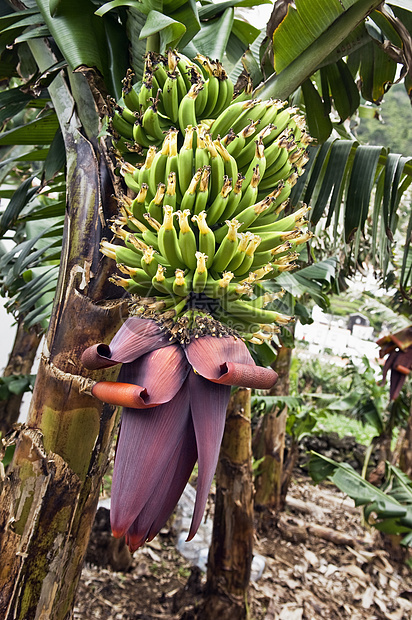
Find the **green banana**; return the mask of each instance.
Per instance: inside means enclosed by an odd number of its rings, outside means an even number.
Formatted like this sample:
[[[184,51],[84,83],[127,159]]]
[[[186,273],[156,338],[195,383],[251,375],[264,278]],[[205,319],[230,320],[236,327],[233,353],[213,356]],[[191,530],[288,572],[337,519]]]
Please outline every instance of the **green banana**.
[[[265,232],[278,231],[282,231],[282,232],[294,229],[303,225],[307,222],[303,219],[304,217],[310,209],[305,204],[302,207],[293,213],[287,216],[267,224],[254,226],[249,229],[255,234],[260,234]]]
[[[184,268],[184,263],[179,246],[176,230],[173,223],[173,207],[166,205],[168,206],[164,206],[164,216],[162,225],[158,233],[158,241],[160,252],[168,261],[173,268]]]
[[[220,219],[220,222],[230,218],[237,213],[239,204],[242,198],[242,187],[244,178],[239,172],[236,182],[230,195],[229,196],[227,205],[225,210]]]
[[[209,195],[209,181],[211,169],[210,166],[206,166],[202,169],[202,173],[197,191],[196,196],[194,211],[195,214],[198,215],[206,209]]]
[[[196,133],[197,142],[194,156],[195,158],[194,164],[196,170],[205,166],[209,166],[209,152],[207,148],[206,143],[205,134],[202,128],[198,127]]]
[[[206,266],[206,262],[208,258],[207,255],[199,251],[195,252],[196,265],[196,269],[193,276],[192,287],[194,292],[198,294],[203,292],[205,288],[207,282],[208,276],[208,271]]]
[[[248,206],[255,203],[257,197],[258,191],[258,187],[260,180],[260,173],[259,166],[256,166],[253,172],[253,174],[248,185],[247,186],[245,192],[241,196],[236,208],[233,212],[233,216],[241,212]]]
[[[205,210],[200,213],[194,215],[191,219],[197,224],[199,231],[199,236],[198,247],[199,251],[207,255],[206,266],[210,269],[212,265],[214,260],[215,250],[215,236],[213,232],[209,227],[206,221],[207,215]]]
[[[231,181],[228,176],[224,176],[224,180],[223,185],[220,192],[216,197],[212,203],[207,209],[207,216],[209,225],[211,226],[217,222],[225,211],[227,204],[229,196],[232,190],[232,186]]]
[[[216,252],[213,263],[213,269],[218,272],[224,271],[228,266],[234,255],[238,246],[238,237],[237,233],[240,223],[235,218],[231,221],[227,220],[228,231]]]
[[[263,233],[259,236],[261,237],[260,252],[274,249],[276,246],[288,241],[296,240],[300,235],[299,229],[284,232],[280,231],[276,231],[268,233]]]
[[[163,208],[162,210],[163,201],[166,189],[165,183],[159,183],[157,187],[156,193],[154,197],[150,202],[147,208],[147,211],[151,217],[155,218],[157,221],[161,222],[163,218]]]
[[[217,139],[219,136],[224,137],[235,123],[238,120],[247,115],[250,109],[254,107],[254,103],[250,100],[233,103],[224,110],[221,113],[212,124],[210,132],[213,140]]]
[[[216,299],[224,297],[228,292],[230,283],[234,276],[234,274],[227,271],[223,273],[221,278],[217,280],[209,274],[207,278],[206,284],[204,290],[204,294],[208,297],[212,299]]]
[[[224,147],[219,139],[217,139],[213,142],[218,152],[221,156],[223,160],[225,173],[229,178],[233,180],[237,179],[238,173],[238,169],[236,160],[230,155],[225,147]]]
[[[191,212],[188,208],[183,211],[177,211],[176,214],[178,218],[179,226],[180,230],[178,240],[179,246],[184,264],[190,269],[192,270],[196,269],[197,263],[195,253],[196,255],[197,247],[196,238],[194,232],[188,222],[188,218],[191,214]]]
[[[136,143],[142,147],[147,148],[154,145],[154,141],[147,135],[143,128],[142,124],[141,119],[137,119],[133,127],[133,138]]]
[[[227,267],[232,273],[239,267],[243,260],[245,255],[245,252],[248,246],[250,240],[253,236],[251,233],[247,232],[245,233],[237,233],[239,240],[236,250],[227,266]],[[238,225],[240,223],[236,220],[232,220],[232,222],[237,222]]]
[[[240,264],[238,268],[234,270],[235,276],[244,275],[242,274],[248,273],[252,265],[254,257],[254,254],[261,241],[260,237],[257,235],[253,235],[250,239],[247,247],[244,254],[243,260]],[[252,284],[258,277],[252,277]]]
[[[126,106],[133,112],[140,112],[140,108],[139,95],[133,87],[132,81],[134,74],[132,70],[128,69],[126,73],[126,77],[122,81],[122,98]]]
[[[152,146],[148,149],[146,158],[144,164],[140,167],[138,175],[138,180],[140,187],[144,183],[148,185],[150,174],[150,169],[153,163],[157,150],[155,146]]]
[[[127,120],[115,109],[111,118],[112,125],[115,131],[119,134],[125,138],[129,140],[133,140],[133,125]]]
[[[230,142],[228,146],[225,145],[230,155],[236,159],[238,158],[245,146],[247,138],[252,137],[255,132],[258,121],[250,123],[238,134],[234,140]],[[221,141],[224,143],[224,140]]]
[[[178,123],[179,107],[179,102],[178,91],[177,78],[175,74],[168,72],[166,81],[163,87],[162,96],[162,101],[166,115],[168,116],[173,123]]]
[[[198,95],[199,91],[199,87],[197,84],[193,84],[190,89],[181,100],[179,106],[179,111],[178,116],[179,126],[183,134],[187,126],[196,126],[197,124],[195,105],[196,99]]]
[[[157,190],[158,184],[165,181],[166,175],[166,165],[169,153],[170,139],[170,131],[164,139],[163,143],[160,150],[156,154],[150,169],[149,178],[149,186],[151,195],[154,196]]]
[[[224,163],[222,158],[218,152],[209,134],[205,134],[205,144],[209,154],[211,170],[211,182],[209,192],[211,202],[215,199],[219,192],[223,180],[225,175]]]
[[[148,191],[148,185],[145,183],[143,183],[136,197],[131,204],[131,211],[134,217],[141,222],[143,222],[143,213],[146,212],[145,203],[146,198]]]
[[[183,196],[188,189],[192,180],[194,155],[193,152],[193,139],[194,127],[190,125],[185,128],[185,137],[183,145],[178,154],[178,178],[180,191]]]
[[[173,287],[173,293],[181,297],[186,297],[190,293],[192,281],[191,283],[190,273],[187,277],[182,269],[176,269],[175,274],[175,278],[173,282],[172,289]]]
[[[266,165],[265,150],[261,136],[256,142],[255,155],[244,174],[245,178],[245,184],[249,185],[254,174],[256,166],[260,167],[259,168],[259,174],[261,179],[263,179],[265,173]]]
[[[176,184],[177,186],[176,173],[171,171],[167,178],[167,185],[163,200],[163,206],[170,206],[175,211],[177,198],[176,197]]]
[[[152,105],[148,106],[145,111],[142,118],[142,125],[145,132],[151,137],[159,141],[163,141],[164,137],[163,129],[160,123],[159,116],[155,102],[153,101]]]
[[[219,80],[216,74],[217,70],[214,62],[199,53],[196,58],[208,79],[207,80],[208,85],[207,90],[208,99],[202,114],[204,118],[208,118],[211,114],[217,103],[219,94]]]
[[[193,213],[197,194],[196,190],[202,175],[202,169],[199,169],[194,175],[191,180],[187,189],[183,195],[181,203],[181,210],[184,211],[188,210],[191,213]]]

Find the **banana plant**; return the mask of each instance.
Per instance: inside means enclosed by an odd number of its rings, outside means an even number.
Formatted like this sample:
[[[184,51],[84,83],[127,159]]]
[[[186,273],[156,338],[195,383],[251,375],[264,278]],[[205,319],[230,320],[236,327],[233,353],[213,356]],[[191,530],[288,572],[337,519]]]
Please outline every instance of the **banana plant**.
[[[309,462],[309,471],[314,482],[318,483],[326,479],[330,480],[343,492],[353,499],[356,506],[364,506],[363,511],[366,523],[384,533],[402,537],[400,544],[406,547],[412,546],[412,484],[410,478],[398,468],[386,462],[385,481],[381,488],[375,487],[363,478],[349,465],[345,463],[338,463],[325,456],[312,452],[311,458]]]
[[[189,56],[195,51],[213,56],[229,45],[232,27],[235,32],[230,55],[232,66],[243,47],[238,42],[252,42],[255,32],[235,23],[232,1],[205,5],[132,2],[106,3],[26,0],[25,9],[16,1],[17,12],[11,12],[8,4],[2,2],[1,61],[8,64],[9,78],[16,77],[20,45],[30,49],[32,74],[46,75],[65,62],[69,68],[65,74],[58,73],[47,87],[53,107],[30,125],[44,144],[51,144],[43,129],[60,126],[66,153],[66,213],[61,265],[53,310],[27,427],[18,434],[17,445],[2,499],[2,523],[15,525],[3,529],[1,556],[11,568],[2,585],[0,607],[7,617],[23,618],[48,613],[51,618],[64,618],[69,614],[110,445],[116,424],[114,407],[90,398],[91,389],[115,405],[145,397],[127,388],[119,400],[119,389],[106,385],[116,372],[101,369],[107,362],[107,347],[91,349],[98,355],[89,381],[84,380],[84,368],[80,362],[81,349],[100,341],[108,341],[119,325],[127,304],[118,300],[118,292],[106,278],[111,270],[110,253],[119,251],[105,245],[107,258],[100,259],[97,249],[102,236],[111,235],[106,222],[118,212],[112,197],[121,180],[106,142],[99,141],[99,113],[104,116],[108,93],[115,100],[114,111],[122,94],[121,79],[130,63],[137,82],[126,83],[127,95],[140,94],[138,82],[143,75],[141,43],[159,53],[180,42]],[[212,251],[210,232],[204,224],[200,207],[191,229],[202,241],[195,287],[205,285],[206,250]],[[183,259],[182,250],[176,247],[174,229],[168,220],[158,238],[162,257],[177,264]],[[219,383],[221,370],[204,366],[199,351],[185,355],[186,363],[202,369],[197,383]],[[171,456],[181,484],[193,454],[193,424],[199,423],[191,414],[187,420],[187,435],[192,451],[182,462],[178,448]],[[231,351],[235,358],[229,362],[227,382],[232,380],[242,364],[254,370],[256,366],[240,344]],[[131,509],[128,519],[135,518],[133,522],[122,523],[118,530],[129,530],[130,543],[141,542],[141,519],[151,517]],[[181,375],[172,378],[173,397],[165,398],[164,407],[176,407],[188,387]],[[251,309],[229,299],[230,307],[243,324]],[[181,294],[189,285],[178,275],[175,281],[164,284],[164,298],[168,299],[170,283]],[[258,185],[248,167],[249,152],[242,163],[252,192]],[[199,182],[199,206],[206,200],[207,172]],[[30,488],[30,493],[12,493],[8,485],[12,479],[15,485]],[[221,428],[221,404],[227,397],[227,385],[220,386],[219,424]],[[123,168],[120,175],[132,185],[134,170]],[[253,262],[255,247],[248,243],[242,252]],[[234,241],[224,227],[217,244]],[[22,129],[15,127],[5,140],[20,139]],[[174,497],[164,497],[163,516],[168,512]],[[168,345],[160,355],[184,355]],[[221,147],[228,171],[234,171],[232,160]],[[143,267],[140,262],[136,285],[144,285]],[[174,124],[179,121],[172,96],[170,106]],[[243,217],[258,219],[261,213],[248,211]],[[148,113],[147,124],[156,132],[152,114]],[[121,444],[130,450],[131,444],[126,433]],[[173,174],[174,158],[173,146],[168,164]],[[120,355],[124,361],[124,343],[119,335]],[[145,174],[149,167],[150,159],[138,170]],[[216,101],[208,101],[211,110],[217,114]],[[230,283],[223,279],[217,288],[226,289]],[[200,23],[200,29],[189,27],[189,20]],[[142,147],[140,124],[134,125]],[[266,316],[262,310],[258,317],[274,319],[275,313]],[[127,459],[119,462],[120,470],[127,468]],[[181,233],[190,235],[182,219]],[[207,478],[212,468],[210,461],[205,468]],[[172,184],[167,200],[174,201]],[[262,148],[257,149],[256,158],[262,160]],[[131,57],[129,63],[127,44],[131,41]],[[163,284],[160,268],[156,284]],[[149,214],[156,233],[156,218]],[[219,221],[222,204],[214,215]],[[23,498],[17,507],[14,502],[17,496]],[[12,521],[10,514],[19,514],[19,519]],[[181,246],[187,250],[189,237]],[[147,232],[130,220],[143,234]],[[255,332],[245,331],[253,340]],[[121,474],[118,490],[122,495]],[[242,220],[240,225],[253,223]],[[256,262],[256,272],[262,263]]]

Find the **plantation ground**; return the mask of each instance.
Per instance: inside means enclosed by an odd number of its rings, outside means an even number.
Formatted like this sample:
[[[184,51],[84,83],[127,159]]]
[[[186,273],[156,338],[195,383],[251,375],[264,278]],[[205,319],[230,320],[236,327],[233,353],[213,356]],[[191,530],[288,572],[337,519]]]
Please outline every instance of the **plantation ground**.
[[[412,616],[412,573],[406,562],[407,558],[384,543],[378,534],[362,527],[360,510],[353,507],[353,503],[331,485],[314,486],[310,479],[300,475],[293,482],[288,497],[289,505],[276,525],[274,519],[264,527],[257,521],[255,552],[265,556],[266,567],[260,580],[251,584],[249,594],[250,620],[350,620],[409,620]],[[171,529],[165,528],[155,541],[134,553],[132,567],[126,572],[115,572],[89,564],[84,567],[74,615],[75,620],[195,620],[196,601],[200,600],[205,577],[197,569],[193,570],[174,548],[175,540]],[[316,525],[330,528],[332,539],[343,533],[351,539],[344,544],[323,540],[313,534],[317,529]]]

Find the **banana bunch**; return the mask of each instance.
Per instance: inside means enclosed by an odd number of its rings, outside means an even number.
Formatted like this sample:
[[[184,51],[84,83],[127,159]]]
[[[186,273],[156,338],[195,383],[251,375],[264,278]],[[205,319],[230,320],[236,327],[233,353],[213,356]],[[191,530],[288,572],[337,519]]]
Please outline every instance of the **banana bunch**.
[[[206,312],[248,341],[258,344],[271,339],[278,328],[292,319],[266,307],[278,297],[265,291],[263,281],[295,268],[299,250],[312,234],[303,230],[307,209],[305,205],[293,213],[288,213],[288,197],[307,160],[307,147],[310,142],[303,117],[297,114],[297,110],[278,100],[252,100],[249,85],[234,97],[234,87],[220,63],[201,56],[194,62],[170,50],[167,59],[152,53],[147,54],[143,81],[139,92],[134,89],[129,72],[123,83],[123,100],[118,104],[111,104],[110,126],[119,162],[120,173],[130,191],[119,199],[119,212],[111,227],[117,242],[102,241],[101,252],[115,260],[121,275],[113,275],[113,281],[141,299],[142,306],[174,312],[174,316],[191,320]]]

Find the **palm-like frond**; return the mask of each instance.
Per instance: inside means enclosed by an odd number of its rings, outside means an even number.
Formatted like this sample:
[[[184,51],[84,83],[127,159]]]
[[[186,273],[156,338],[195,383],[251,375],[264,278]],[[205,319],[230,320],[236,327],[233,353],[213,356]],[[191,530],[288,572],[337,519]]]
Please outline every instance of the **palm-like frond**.
[[[309,464],[309,472],[313,479],[317,483],[327,478],[333,482],[339,489],[355,501],[355,506],[364,506],[365,519],[375,528],[388,534],[403,535],[401,544],[405,546],[412,546],[412,487],[411,480],[397,467],[387,464],[384,487],[379,489],[368,482],[358,474],[352,467],[345,463],[338,463],[329,458],[313,452]],[[372,519],[372,513],[376,514],[376,518]]]

